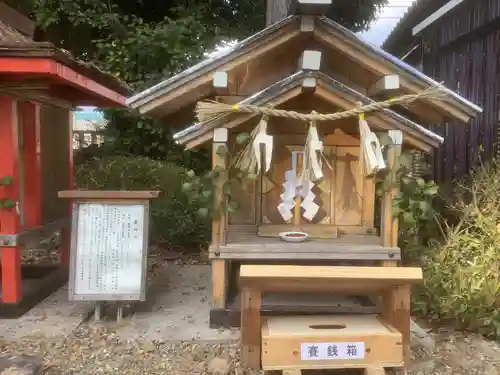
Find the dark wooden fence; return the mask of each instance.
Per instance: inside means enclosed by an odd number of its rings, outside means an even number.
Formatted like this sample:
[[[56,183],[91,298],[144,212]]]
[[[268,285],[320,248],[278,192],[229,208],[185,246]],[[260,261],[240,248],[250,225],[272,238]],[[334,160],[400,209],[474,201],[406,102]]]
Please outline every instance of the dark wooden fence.
[[[441,183],[449,184],[467,174],[481,161],[487,161],[496,155],[499,136],[500,106],[500,0],[469,0],[436,22],[424,32],[422,39],[423,72],[439,81],[444,81],[446,85],[483,108],[484,113],[467,124],[457,123],[448,123],[432,129],[445,137],[445,143],[436,153],[434,168],[435,179]]]

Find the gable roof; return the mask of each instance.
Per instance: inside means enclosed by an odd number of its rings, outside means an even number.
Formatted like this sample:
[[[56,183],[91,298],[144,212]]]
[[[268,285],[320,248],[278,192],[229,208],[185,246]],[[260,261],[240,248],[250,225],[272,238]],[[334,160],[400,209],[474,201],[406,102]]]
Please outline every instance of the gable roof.
[[[318,79],[318,86],[315,95],[328,100],[326,92],[332,93],[343,100],[349,102],[348,107],[352,108],[358,100],[365,104],[372,104],[373,100],[330,77],[320,72],[310,72],[300,71],[253,95],[238,104],[243,105],[278,105],[302,93],[302,80],[307,77],[312,77]],[[409,142],[417,147],[427,151],[443,142],[443,138],[420,125],[387,108],[369,114],[366,121],[379,127],[394,128],[400,129],[410,136]],[[175,134],[174,139],[190,148],[195,147],[211,139],[215,128],[222,127],[233,128],[253,118],[257,114],[238,114],[230,113],[204,124],[195,124]]]
[[[269,37],[278,36],[280,30],[290,26],[298,33],[298,29],[299,25],[297,16],[290,16],[241,41],[228,48],[221,51],[187,69],[182,72],[167,79],[133,96],[128,99],[127,104],[133,108],[136,108],[159,97],[160,96],[185,84],[200,76],[211,73],[227,62],[235,59],[240,56],[250,52],[261,46]]]
[[[68,51],[56,47],[52,42],[38,42],[34,41],[17,30],[0,20],[0,58],[5,57],[50,58],[72,68],[79,73],[88,77],[122,95],[129,95],[132,90],[128,85],[112,75],[102,70],[94,64],[81,61],[72,56]]]
[[[167,104],[170,112],[208,96],[214,93],[211,85],[211,74],[221,68],[225,69],[232,65],[233,67],[243,63],[242,58],[255,58],[273,49],[279,45],[286,35],[288,41],[301,34],[301,24],[298,16],[291,16],[269,27],[247,39],[234,45],[233,47],[197,64],[189,69],[158,84],[128,99],[127,104],[145,114],[149,113],[160,105]],[[325,17],[316,17],[314,21],[314,27],[309,29],[315,39],[321,43],[335,49],[357,64],[379,76],[390,74],[400,74],[402,86],[409,92],[417,92],[437,84],[434,80],[412,67],[379,48],[365,41],[354,33]],[[427,104],[463,121],[468,120],[482,111],[482,109],[451,90],[446,89],[446,98],[442,101],[427,100]],[[164,98],[163,104],[153,103],[157,98]],[[200,88],[203,83],[205,92]]]
[[[342,46],[347,49],[355,49],[355,51],[343,51],[359,63],[371,64],[367,59],[383,64],[375,69],[382,74],[399,74],[404,80],[403,85],[413,86],[420,90],[440,84],[415,68],[380,48],[368,42],[349,30],[335,22],[325,17],[321,17],[319,21],[320,28],[331,36],[335,36],[342,35],[347,43],[347,45],[342,43],[335,45],[338,47]],[[444,101],[459,110],[472,117],[482,112],[482,108],[476,105],[452,90],[444,88],[444,93],[447,95]],[[434,101],[428,100],[432,103]]]

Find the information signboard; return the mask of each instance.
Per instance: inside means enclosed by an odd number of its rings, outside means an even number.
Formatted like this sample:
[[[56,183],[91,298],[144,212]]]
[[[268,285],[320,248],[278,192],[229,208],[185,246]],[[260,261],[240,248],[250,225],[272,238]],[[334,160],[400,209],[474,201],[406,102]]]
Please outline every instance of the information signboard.
[[[146,285],[149,201],[130,201],[74,201],[73,206],[72,236],[71,253],[69,295],[71,300],[113,301],[144,301]]]

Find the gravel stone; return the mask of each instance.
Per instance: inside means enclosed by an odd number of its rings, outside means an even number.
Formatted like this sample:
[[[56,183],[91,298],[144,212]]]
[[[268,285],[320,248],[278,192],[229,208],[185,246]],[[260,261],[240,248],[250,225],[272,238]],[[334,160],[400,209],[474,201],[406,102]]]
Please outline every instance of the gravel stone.
[[[214,358],[209,362],[208,367],[208,372],[212,375],[228,375],[230,371],[230,368],[229,361],[223,358]]]
[[[88,375],[111,374],[142,375],[183,375],[187,374],[202,375],[258,375],[264,372],[246,369],[241,365],[239,343],[226,344],[201,342],[190,342],[174,343],[155,341],[124,341],[111,329],[100,325],[84,324],[67,337],[44,339],[39,337],[25,338],[17,342],[4,343],[0,341],[0,353],[9,353],[19,355],[32,355],[43,359],[43,375]],[[433,353],[423,350],[415,351],[412,356],[412,363],[406,371],[397,371],[397,375],[456,375],[500,375],[500,344],[486,340],[480,336],[457,333],[436,334],[436,349]],[[0,373],[2,375],[29,375],[15,372]],[[344,374],[326,371],[325,374],[343,375]]]

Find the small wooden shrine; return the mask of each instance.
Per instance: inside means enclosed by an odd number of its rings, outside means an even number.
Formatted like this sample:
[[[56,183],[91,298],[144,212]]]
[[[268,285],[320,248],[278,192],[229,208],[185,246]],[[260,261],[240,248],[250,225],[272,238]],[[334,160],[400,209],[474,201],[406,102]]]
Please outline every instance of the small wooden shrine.
[[[396,176],[403,148],[431,152],[444,138],[427,129],[451,119],[466,121],[481,112],[480,108],[334,22],[318,14],[317,8],[332,3],[296,0],[300,14],[292,15],[181,73],[130,98],[128,104],[142,113],[165,119],[168,124],[188,125],[197,112],[197,122],[178,132],[174,137],[188,149],[212,147],[213,166],[217,169],[215,204],[225,203],[224,178],[235,168],[245,171],[247,188],[233,191],[230,198],[239,202],[239,209],[223,210],[213,218],[211,247],[212,283],[211,326],[242,325],[242,358],[248,366],[273,370],[296,370],[311,368],[382,368],[402,366],[407,355],[410,330],[410,286],[422,278],[420,269],[397,267],[402,256],[398,244],[398,223],[392,209],[398,186]],[[374,175],[386,170],[389,188],[376,200]],[[261,320],[261,315],[290,315]],[[246,142],[241,142],[241,133],[250,134]],[[332,359],[341,347],[345,353]],[[313,360],[303,355],[309,349]],[[381,144],[382,136],[390,141]],[[304,313],[317,316],[300,317]],[[346,352],[349,343],[355,346]]]
[[[2,153],[0,165],[0,263],[0,315],[9,317],[21,315],[62,285],[68,281],[68,271],[70,208],[67,201],[58,199],[58,191],[73,188],[73,136],[74,110],[76,105],[85,105],[101,107],[120,107],[125,105],[125,96],[130,92],[127,86],[93,66],[76,60],[68,53],[56,48],[50,43],[32,41],[35,24],[26,17],[0,2],[2,12],[0,16],[0,142]],[[63,243],[61,266],[52,266],[22,264],[22,250],[32,245],[37,246],[40,239],[62,229]]]

